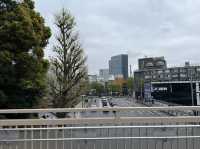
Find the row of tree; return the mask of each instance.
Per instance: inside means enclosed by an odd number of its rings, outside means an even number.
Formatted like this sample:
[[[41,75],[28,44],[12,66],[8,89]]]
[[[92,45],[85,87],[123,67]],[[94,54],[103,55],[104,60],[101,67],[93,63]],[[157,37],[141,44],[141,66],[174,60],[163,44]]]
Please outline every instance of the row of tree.
[[[89,85],[89,90],[87,91],[90,91],[89,94],[94,95],[100,96],[103,95],[112,95],[116,96],[121,95],[131,95],[133,94],[134,86],[133,82],[134,82],[133,78],[131,77],[126,80],[122,79],[117,79],[113,81],[107,82],[103,84],[98,82],[91,82]]]
[[[49,27],[45,25],[45,20],[34,8],[34,2],[31,0],[15,1],[17,0],[0,0],[0,108],[30,108],[37,107],[43,103],[48,103],[55,107],[73,107],[78,102],[77,98],[83,93],[87,78],[87,69],[85,64],[86,58],[80,43],[78,35],[74,28],[76,24],[74,18],[67,10],[63,9],[55,17],[55,24],[57,31],[55,38],[54,45],[52,49],[54,53],[50,61],[45,59],[44,58],[44,50],[48,43],[49,39],[51,36],[51,31]]]

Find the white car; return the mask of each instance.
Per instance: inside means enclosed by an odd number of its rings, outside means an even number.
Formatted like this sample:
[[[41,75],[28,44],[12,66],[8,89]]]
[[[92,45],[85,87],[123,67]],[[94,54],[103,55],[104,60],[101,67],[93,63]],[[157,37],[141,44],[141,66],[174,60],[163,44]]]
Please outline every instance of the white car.
[[[110,108],[111,107],[107,99],[103,99],[101,100],[102,104],[102,107],[105,108]],[[108,111],[102,111],[105,112],[110,112]]]
[[[97,105],[93,104],[89,107],[92,108],[97,108]]]
[[[38,115],[40,119],[57,119],[57,117],[52,113],[39,113]]]
[[[93,104],[89,107],[92,108],[96,108],[98,107],[94,104]],[[90,111],[92,112],[96,112],[95,109],[94,111]]]

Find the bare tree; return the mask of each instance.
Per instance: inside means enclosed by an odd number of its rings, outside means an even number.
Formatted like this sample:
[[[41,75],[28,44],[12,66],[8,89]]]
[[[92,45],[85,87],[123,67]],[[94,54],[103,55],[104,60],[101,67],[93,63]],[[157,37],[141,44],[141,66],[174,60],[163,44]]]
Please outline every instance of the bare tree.
[[[78,103],[78,98],[82,93],[84,89],[84,85],[87,75],[87,68],[85,64],[86,60],[83,50],[79,41],[78,34],[74,29],[75,25],[74,17],[67,11],[67,10],[63,9],[60,13],[55,16],[55,24],[57,28],[56,44],[54,45],[53,50],[54,51],[56,55],[51,61],[52,66],[51,75],[49,82],[50,86],[50,91],[52,99],[52,103],[54,107],[72,107]]]

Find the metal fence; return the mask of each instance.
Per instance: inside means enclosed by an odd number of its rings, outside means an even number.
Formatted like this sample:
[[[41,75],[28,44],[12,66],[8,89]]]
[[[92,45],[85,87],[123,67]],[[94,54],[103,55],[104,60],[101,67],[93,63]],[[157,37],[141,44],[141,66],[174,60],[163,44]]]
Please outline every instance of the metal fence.
[[[200,107],[156,107],[152,108],[140,107],[135,108],[108,108],[101,109],[97,108],[89,109],[34,109],[30,110],[26,109],[16,110],[0,110],[1,114],[25,113],[60,112],[70,112],[74,113],[81,112],[94,112],[92,111],[100,112],[107,111],[111,112],[115,111],[117,114],[112,117],[90,117],[88,118],[76,117],[57,119],[6,119],[0,120],[0,149],[200,149],[200,116],[176,116],[154,117],[125,117],[120,115],[119,112],[130,111],[166,111],[164,112],[173,111],[199,111]]]

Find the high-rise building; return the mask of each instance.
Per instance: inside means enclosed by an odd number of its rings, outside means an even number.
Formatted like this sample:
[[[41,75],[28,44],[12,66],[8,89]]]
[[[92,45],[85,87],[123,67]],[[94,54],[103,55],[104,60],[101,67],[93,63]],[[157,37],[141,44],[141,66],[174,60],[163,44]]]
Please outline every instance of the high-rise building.
[[[128,77],[128,55],[126,54],[122,54],[120,55],[119,55],[111,57],[111,58],[109,62],[109,72],[110,74],[115,76],[116,77],[124,77],[122,78],[127,79]]]

